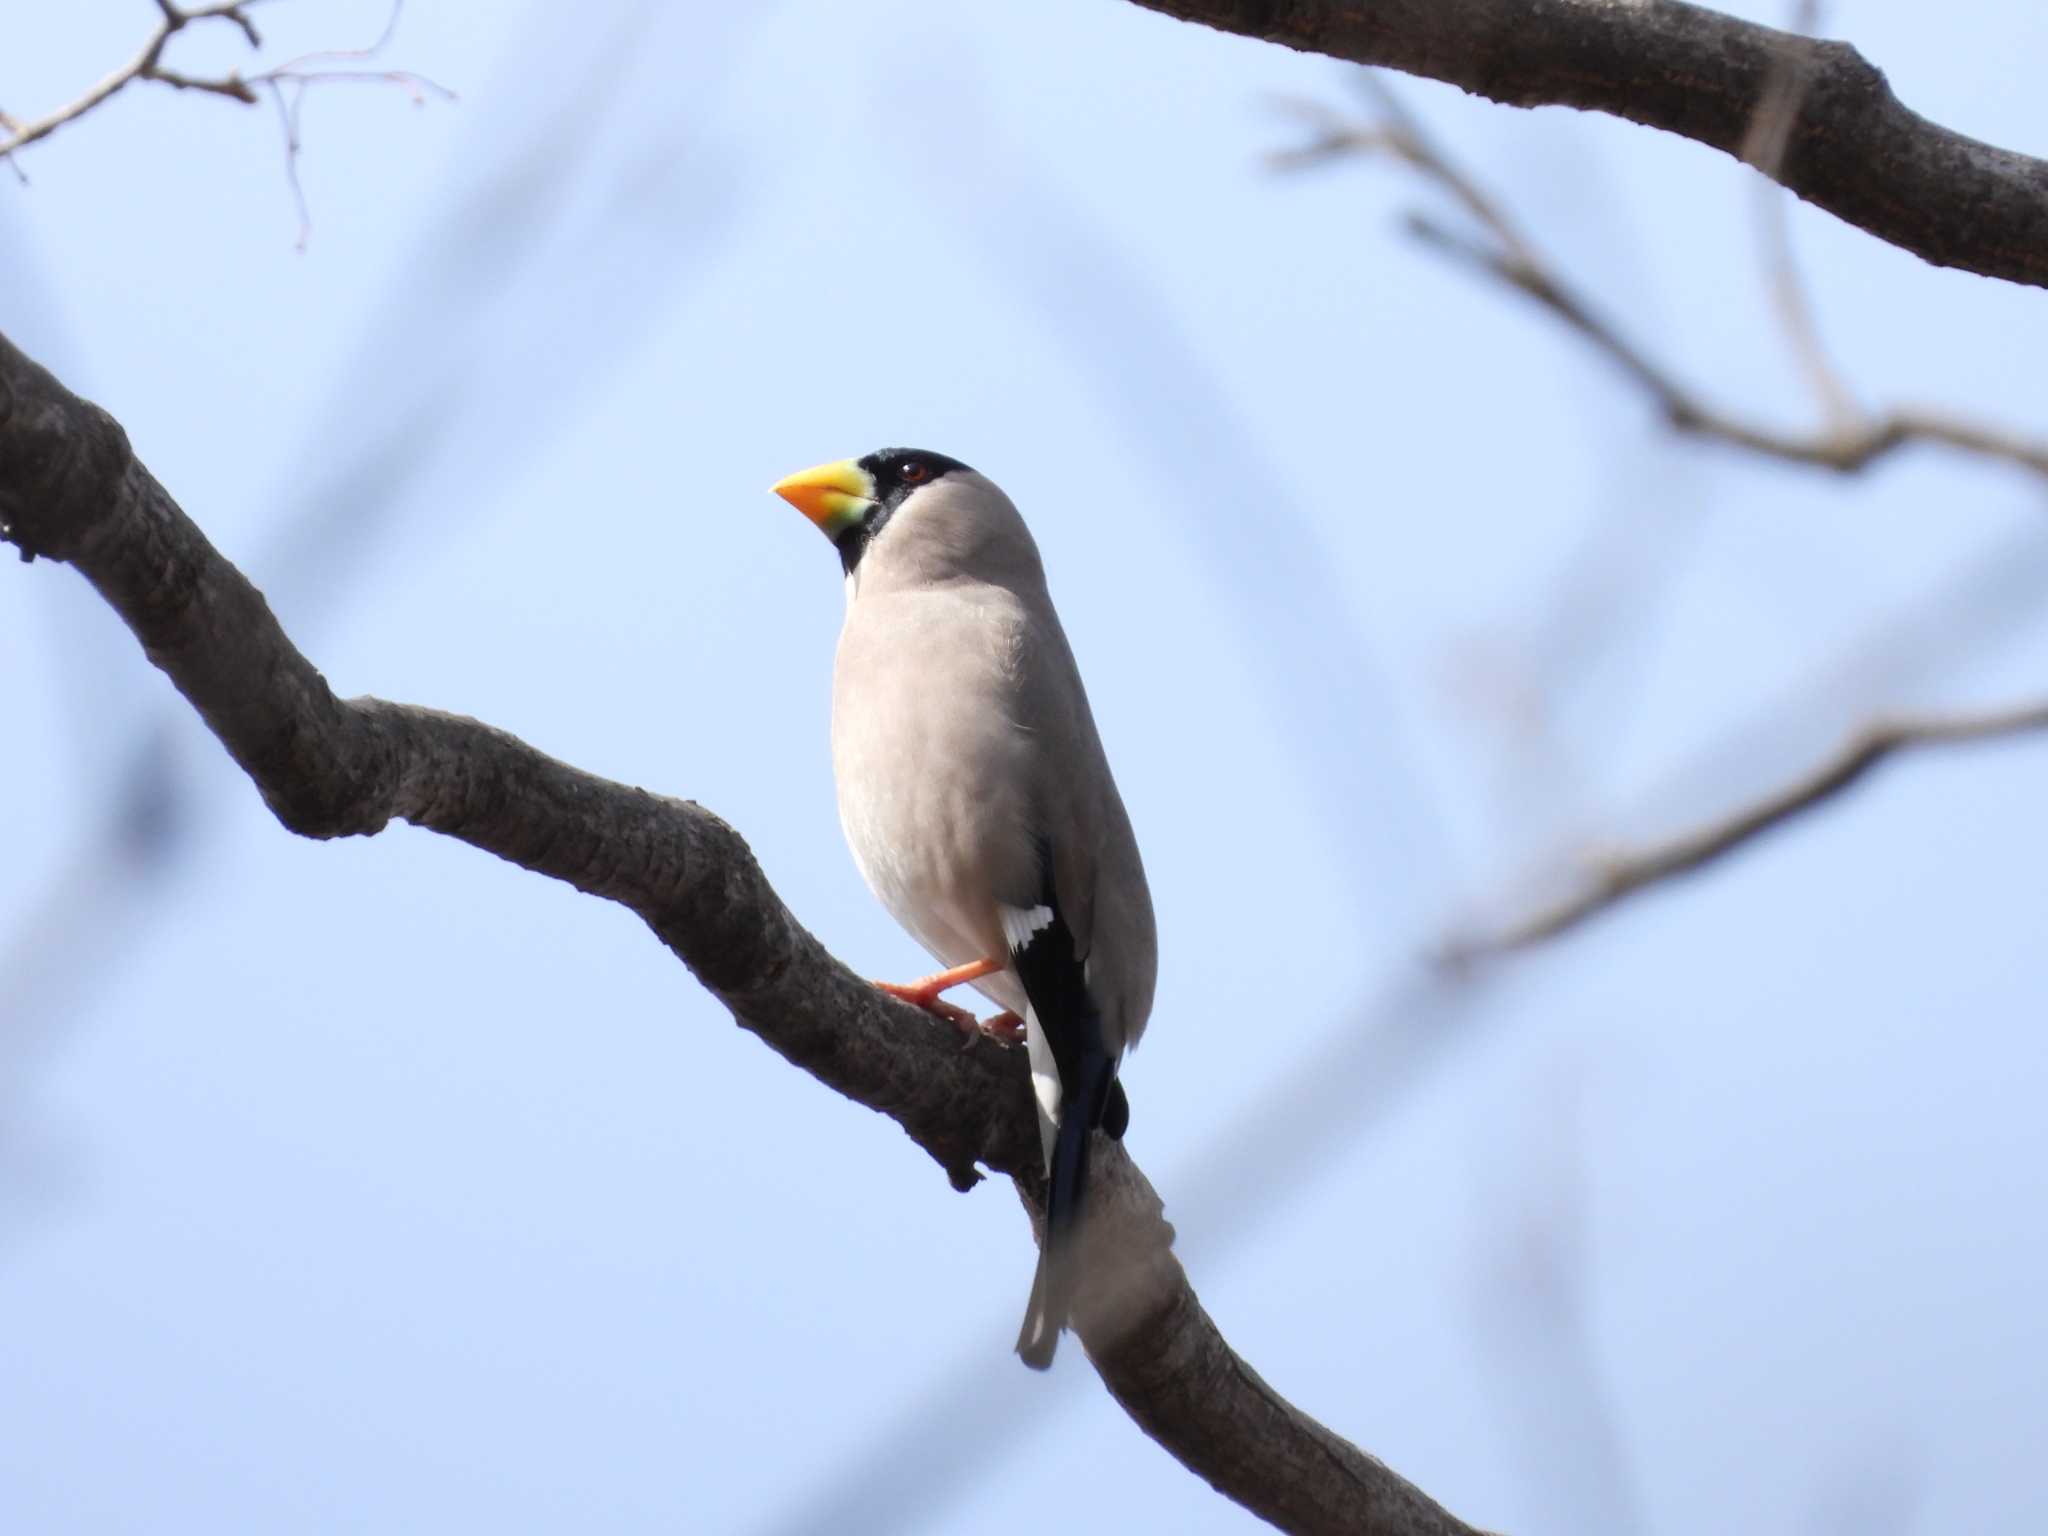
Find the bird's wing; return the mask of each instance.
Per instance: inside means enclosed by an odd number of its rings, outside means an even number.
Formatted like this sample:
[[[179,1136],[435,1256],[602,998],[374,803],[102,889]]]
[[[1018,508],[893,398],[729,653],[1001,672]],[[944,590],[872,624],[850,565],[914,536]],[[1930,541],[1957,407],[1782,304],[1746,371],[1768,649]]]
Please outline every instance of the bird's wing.
[[[1033,745],[1028,806],[1036,842],[1036,895],[1012,897],[998,909],[1013,966],[1030,1003],[1025,1023],[1048,1177],[1046,1223],[1039,1264],[1017,1347],[1027,1365],[1048,1367],[1071,1306],[1076,1276],[1076,1236],[1085,1200],[1093,1131],[1122,1135],[1130,1110],[1116,1079],[1117,1062],[1149,1012],[1156,952],[1150,904],[1131,829],[1106,760],[1071,652],[1047,600],[1020,656],[1013,717]]]
[[[1048,894],[1041,897],[1066,925],[1088,989],[1099,1010],[1107,1047],[1113,1059],[1134,1043],[1149,1015],[1156,972],[1156,936],[1149,892],[1132,828],[1105,754],[1074,658],[1047,600],[1021,661],[1015,710],[1037,746],[1030,802]]]

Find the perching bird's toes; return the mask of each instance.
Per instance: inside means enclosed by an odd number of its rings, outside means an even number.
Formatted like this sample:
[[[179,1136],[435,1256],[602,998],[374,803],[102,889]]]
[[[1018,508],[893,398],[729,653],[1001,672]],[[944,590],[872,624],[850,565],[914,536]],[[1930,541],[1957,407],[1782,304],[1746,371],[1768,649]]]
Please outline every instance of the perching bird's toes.
[[[916,983],[898,984],[877,980],[872,983],[880,991],[907,1002],[951,1024],[966,1037],[965,1043],[970,1046],[980,1035],[980,1025],[975,1015],[968,1010],[944,1001],[938,994],[941,989],[931,987],[929,983],[934,977]]]
[[[1004,969],[1004,962],[991,958],[982,958],[935,973],[907,985],[878,981],[872,983],[879,989],[914,1005],[954,1025],[964,1036],[963,1048],[971,1046],[981,1035],[982,1027],[972,1012],[943,1001],[940,994],[953,987],[975,981]]]
[[[1007,1047],[1013,1047],[1026,1043],[1026,1030],[1024,1021],[1016,1012],[1006,1011],[981,1022],[979,1029],[981,1033]]]

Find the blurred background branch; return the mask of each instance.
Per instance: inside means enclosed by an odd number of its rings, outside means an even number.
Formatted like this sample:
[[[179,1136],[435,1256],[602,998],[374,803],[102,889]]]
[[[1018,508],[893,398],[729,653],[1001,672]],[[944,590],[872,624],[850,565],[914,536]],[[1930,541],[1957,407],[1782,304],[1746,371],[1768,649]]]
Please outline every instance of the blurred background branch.
[[[1479,233],[1460,231],[1421,211],[1408,214],[1407,228],[1424,245],[1497,280],[1539,304],[1647,393],[1671,428],[1780,460],[1848,473],[1860,472],[1907,444],[1925,442],[2008,463],[2048,481],[2048,440],[1937,409],[1902,407],[1874,414],[1861,410],[1825,361],[1788,253],[1782,248],[1782,209],[1774,195],[1763,199],[1780,232],[1767,237],[1779,312],[1796,355],[1823,402],[1827,420],[1816,432],[1789,431],[1751,421],[1710,403],[1616,325],[1514,225],[1498,199],[1439,147],[1386,83],[1368,71],[1361,85],[1376,109],[1375,119],[1359,121],[1318,103],[1292,99],[1281,104],[1312,130],[1306,141],[1268,156],[1275,169],[1298,170],[1367,155],[1390,155],[1416,171],[1469,213]],[[1766,118],[1766,137],[1755,153],[1783,152]]]
[[[2048,702],[1985,712],[1872,722],[1821,764],[1751,802],[1667,840],[1639,848],[1599,852],[1583,860],[1581,888],[1572,895],[1520,917],[1491,934],[1449,939],[1439,957],[1454,967],[1558,937],[1653,886],[1694,873],[1834,800],[1895,755],[1925,747],[1983,742],[2048,731]]]
[[[1462,260],[1533,299],[1650,395],[1670,427],[1777,459],[1852,474],[1911,441],[1935,442],[2048,477],[2048,442],[1945,412],[1906,408],[1867,415],[1829,362],[1792,256],[1778,188],[1763,184],[1758,199],[1760,246],[1774,308],[1790,349],[1822,409],[1823,427],[1807,435],[1746,422],[1713,406],[1627,337],[1542,255],[1493,194],[1438,145],[1384,79],[1369,70],[1358,81],[1375,114],[1356,121],[1315,102],[1288,100],[1279,105],[1310,125],[1310,138],[1267,157],[1276,170],[1301,170],[1360,155],[1387,155],[1410,167],[1462,208],[1481,233],[1460,232],[1422,213],[1410,213],[1406,227],[1427,245]],[[1437,953],[1453,967],[1561,935],[1653,885],[1696,871],[1855,786],[1873,769],[1902,749],[1981,740],[2048,729],[2048,706],[2028,705],[1979,713],[1867,723],[1817,766],[1689,830],[1638,849],[1603,852],[1579,861],[1575,890],[1482,935],[1453,935]],[[1786,47],[1741,154],[1768,177],[1780,163],[1807,84],[1798,51]],[[1795,21],[1802,32],[1817,22],[1818,5],[1802,0]]]

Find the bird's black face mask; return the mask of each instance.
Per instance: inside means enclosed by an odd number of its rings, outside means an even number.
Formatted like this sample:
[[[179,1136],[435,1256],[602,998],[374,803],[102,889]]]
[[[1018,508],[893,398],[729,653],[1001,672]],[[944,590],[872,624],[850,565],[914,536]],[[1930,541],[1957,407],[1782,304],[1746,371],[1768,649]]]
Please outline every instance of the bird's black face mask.
[[[834,541],[846,573],[852,574],[869,544],[896,510],[915,491],[954,471],[968,472],[968,466],[947,456],[922,450],[891,448],[868,454],[856,462],[857,468],[870,477],[872,502],[863,515],[842,531]]]
[[[805,513],[833,543],[848,575],[854,571],[867,547],[897,508],[919,489],[953,472],[967,472],[969,468],[954,458],[924,450],[894,448],[875,451],[856,461],[836,461],[791,475],[773,487],[776,493]]]

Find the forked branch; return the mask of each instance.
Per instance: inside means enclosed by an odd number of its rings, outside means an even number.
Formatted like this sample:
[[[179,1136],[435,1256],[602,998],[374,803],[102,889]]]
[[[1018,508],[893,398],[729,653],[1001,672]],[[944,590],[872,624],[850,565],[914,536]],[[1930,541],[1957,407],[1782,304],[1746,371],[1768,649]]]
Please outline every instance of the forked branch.
[[[1455,966],[1525,948],[1572,931],[1646,889],[1695,873],[1802,816],[1828,805],[1897,754],[1933,747],[1983,742],[2048,732],[2048,701],[1989,711],[1883,720],[1868,724],[1820,764],[1751,801],[1660,842],[1589,857],[1573,889],[1490,932],[1449,942],[1440,958]]]
[[[198,76],[172,68],[163,61],[172,39],[189,28],[213,22],[235,27],[253,51],[262,48],[262,39],[249,13],[265,0],[213,0],[188,8],[166,0],[156,0],[159,22],[136,55],[72,101],[25,123],[0,112],[0,155],[26,180],[14,154],[85,116],[140,80],[255,105],[267,94],[276,106],[285,143],[287,174],[301,218],[300,243],[304,242],[307,224],[306,205],[297,174],[299,104],[307,87],[328,83],[371,82],[396,87],[420,105],[430,97],[452,100],[453,92],[414,71],[366,65],[381,52],[396,28],[404,0],[395,0],[380,38],[366,48],[306,54],[249,74],[232,70],[217,76]]]
[[[2004,461],[2048,480],[2048,439],[1932,409],[1902,407],[1875,414],[1860,410],[1827,369],[1796,298],[1788,295],[1789,271],[1773,274],[1781,312],[1796,317],[1788,334],[1825,407],[1823,424],[1814,432],[1783,429],[1721,409],[1681,380],[1673,369],[1631,339],[1561,272],[1511,220],[1497,198],[1442,150],[1383,82],[1367,77],[1374,118],[1359,121],[1314,103],[1290,101],[1282,104],[1309,126],[1304,142],[1268,157],[1277,169],[1299,169],[1359,155],[1383,154],[1401,160],[1448,196],[1469,216],[1470,233],[1419,212],[1408,216],[1409,231],[1426,244],[1536,301],[1644,392],[1671,428],[1771,458],[1846,473],[1861,472],[1910,442],[1929,442],[1978,457]],[[1751,150],[1761,153],[1775,147],[1768,139]]]

